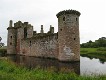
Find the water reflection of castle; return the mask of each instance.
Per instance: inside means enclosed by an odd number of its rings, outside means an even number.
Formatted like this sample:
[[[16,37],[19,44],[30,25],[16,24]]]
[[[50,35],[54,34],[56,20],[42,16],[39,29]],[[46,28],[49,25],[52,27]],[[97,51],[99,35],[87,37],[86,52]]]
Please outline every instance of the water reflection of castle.
[[[57,60],[51,59],[49,59],[45,58],[47,59],[39,58],[25,56],[17,56],[17,60],[16,61],[18,64],[32,69],[38,67],[42,69],[51,69],[55,71],[56,72],[60,72],[58,71],[67,73],[70,72],[75,72],[76,74],[80,74],[80,62],[75,62],[69,63],[65,62],[61,62]]]

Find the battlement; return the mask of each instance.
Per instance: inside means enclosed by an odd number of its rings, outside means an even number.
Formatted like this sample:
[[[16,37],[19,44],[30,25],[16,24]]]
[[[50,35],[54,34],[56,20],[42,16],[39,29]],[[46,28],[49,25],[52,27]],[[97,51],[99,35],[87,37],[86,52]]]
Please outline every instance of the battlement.
[[[12,26],[13,21],[11,20],[10,19],[9,28],[8,26],[7,30],[10,29],[15,29],[28,27],[26,28],[30,27],[34,27],[32,25],[27,22],[23,22],[23,23],[20,21],[19,21],[15,23],[14,22],[14,26]],[[49,33],[52,34],[54,33],[54,26],[53,28],[51,24],[50,27],[50,28],[48,32],[46,33],[49,34]],[[43,26],[42,24],[41,27],[40,33],[44,34],[42,33],[44,33]],[[33,31],[33,35],[36,35],[37,33],[37,31]]]
[[[44,34],[40,33],[38,33],[31,38],[33,38],[40,39],[49,37],[56,36],[57,36],[56,39],[58,37],[58,33],[53,33],[55,34],[49,33],[42,33]]]
[[[21,23],[23,22],[19,21],[15,23],[14,22],[14,27],[17,28],[25,27],[28,26],[26,27],[30,26],[29,27],[32,26],[32,25],[27,22]]]
[[[80,16],[81,13],[79,11],[73,10],[63,10],[65,11],[60,11],[57,15],[56,14],[57,18],[62,15],[71,14],[72,14]]]

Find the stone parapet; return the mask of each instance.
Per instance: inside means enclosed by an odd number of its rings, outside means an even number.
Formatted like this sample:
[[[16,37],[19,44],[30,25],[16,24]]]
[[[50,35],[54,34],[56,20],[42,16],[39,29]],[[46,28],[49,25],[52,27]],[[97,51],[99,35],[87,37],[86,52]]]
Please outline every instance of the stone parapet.
[[[57,18],[62,15],[71,14],[72,14],[80,16],[81,13],[79,11],[73,10],[63,10],[65,11],[60,11],[57,15],[56,14]]]

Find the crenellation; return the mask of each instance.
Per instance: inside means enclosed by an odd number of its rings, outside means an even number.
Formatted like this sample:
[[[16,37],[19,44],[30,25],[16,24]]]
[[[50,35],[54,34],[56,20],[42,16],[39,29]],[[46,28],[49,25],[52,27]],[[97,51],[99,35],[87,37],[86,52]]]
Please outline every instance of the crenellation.
[[[50,26],[50,33],[54,33],[54,26],[53,28],[51,24]]]
[[[80,12],[79,12],[75,10],[63,10],[65,11],[61,11],[56,15],[58,19],[58,32],[56,33],[54,33],[54,28],[51,24],[49,31],[46,33],[44,33],[43,26],[42,24],[41,27],[40,33],[38,33],[35,31],[33,31],[33,26],[27,22],[22,23],[21,21],[15,22],[13,27],[12,25],[12,20],[10,20],[9,25],[8,29],[7,27],[8,32],[7,49],[7,54],[16,54],[30,56],[40,57],[47,58],[53,58],[57,59],[61,61],[79,61],[80,59],[80,47],[79,30],[79,20]]]
[[[24,22],[24,25],[28,25],[28,22]]]

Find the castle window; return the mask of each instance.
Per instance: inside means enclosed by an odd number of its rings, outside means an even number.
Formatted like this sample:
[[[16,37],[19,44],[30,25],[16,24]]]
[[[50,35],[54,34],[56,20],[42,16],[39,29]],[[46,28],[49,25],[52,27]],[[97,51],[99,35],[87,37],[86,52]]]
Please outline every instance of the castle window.
[[[10,44],[11,45],[12,45],[11,41]]]
[[[76,38],[73,39],[76,40]]]
[[[31,46],[31,42],[30,40],[30,45],[28,46]]]
[[[62,29],[59,30],[62,31]]]
[[[63,17],[63,21],[65,21],[65,17]]]
[[[24,30],[24,38],[27,38],[27,27],[25,27]]]
[[[12,39],[12,36],[9,37]]]
[[[76,17],[76,22],[78,20]]]

